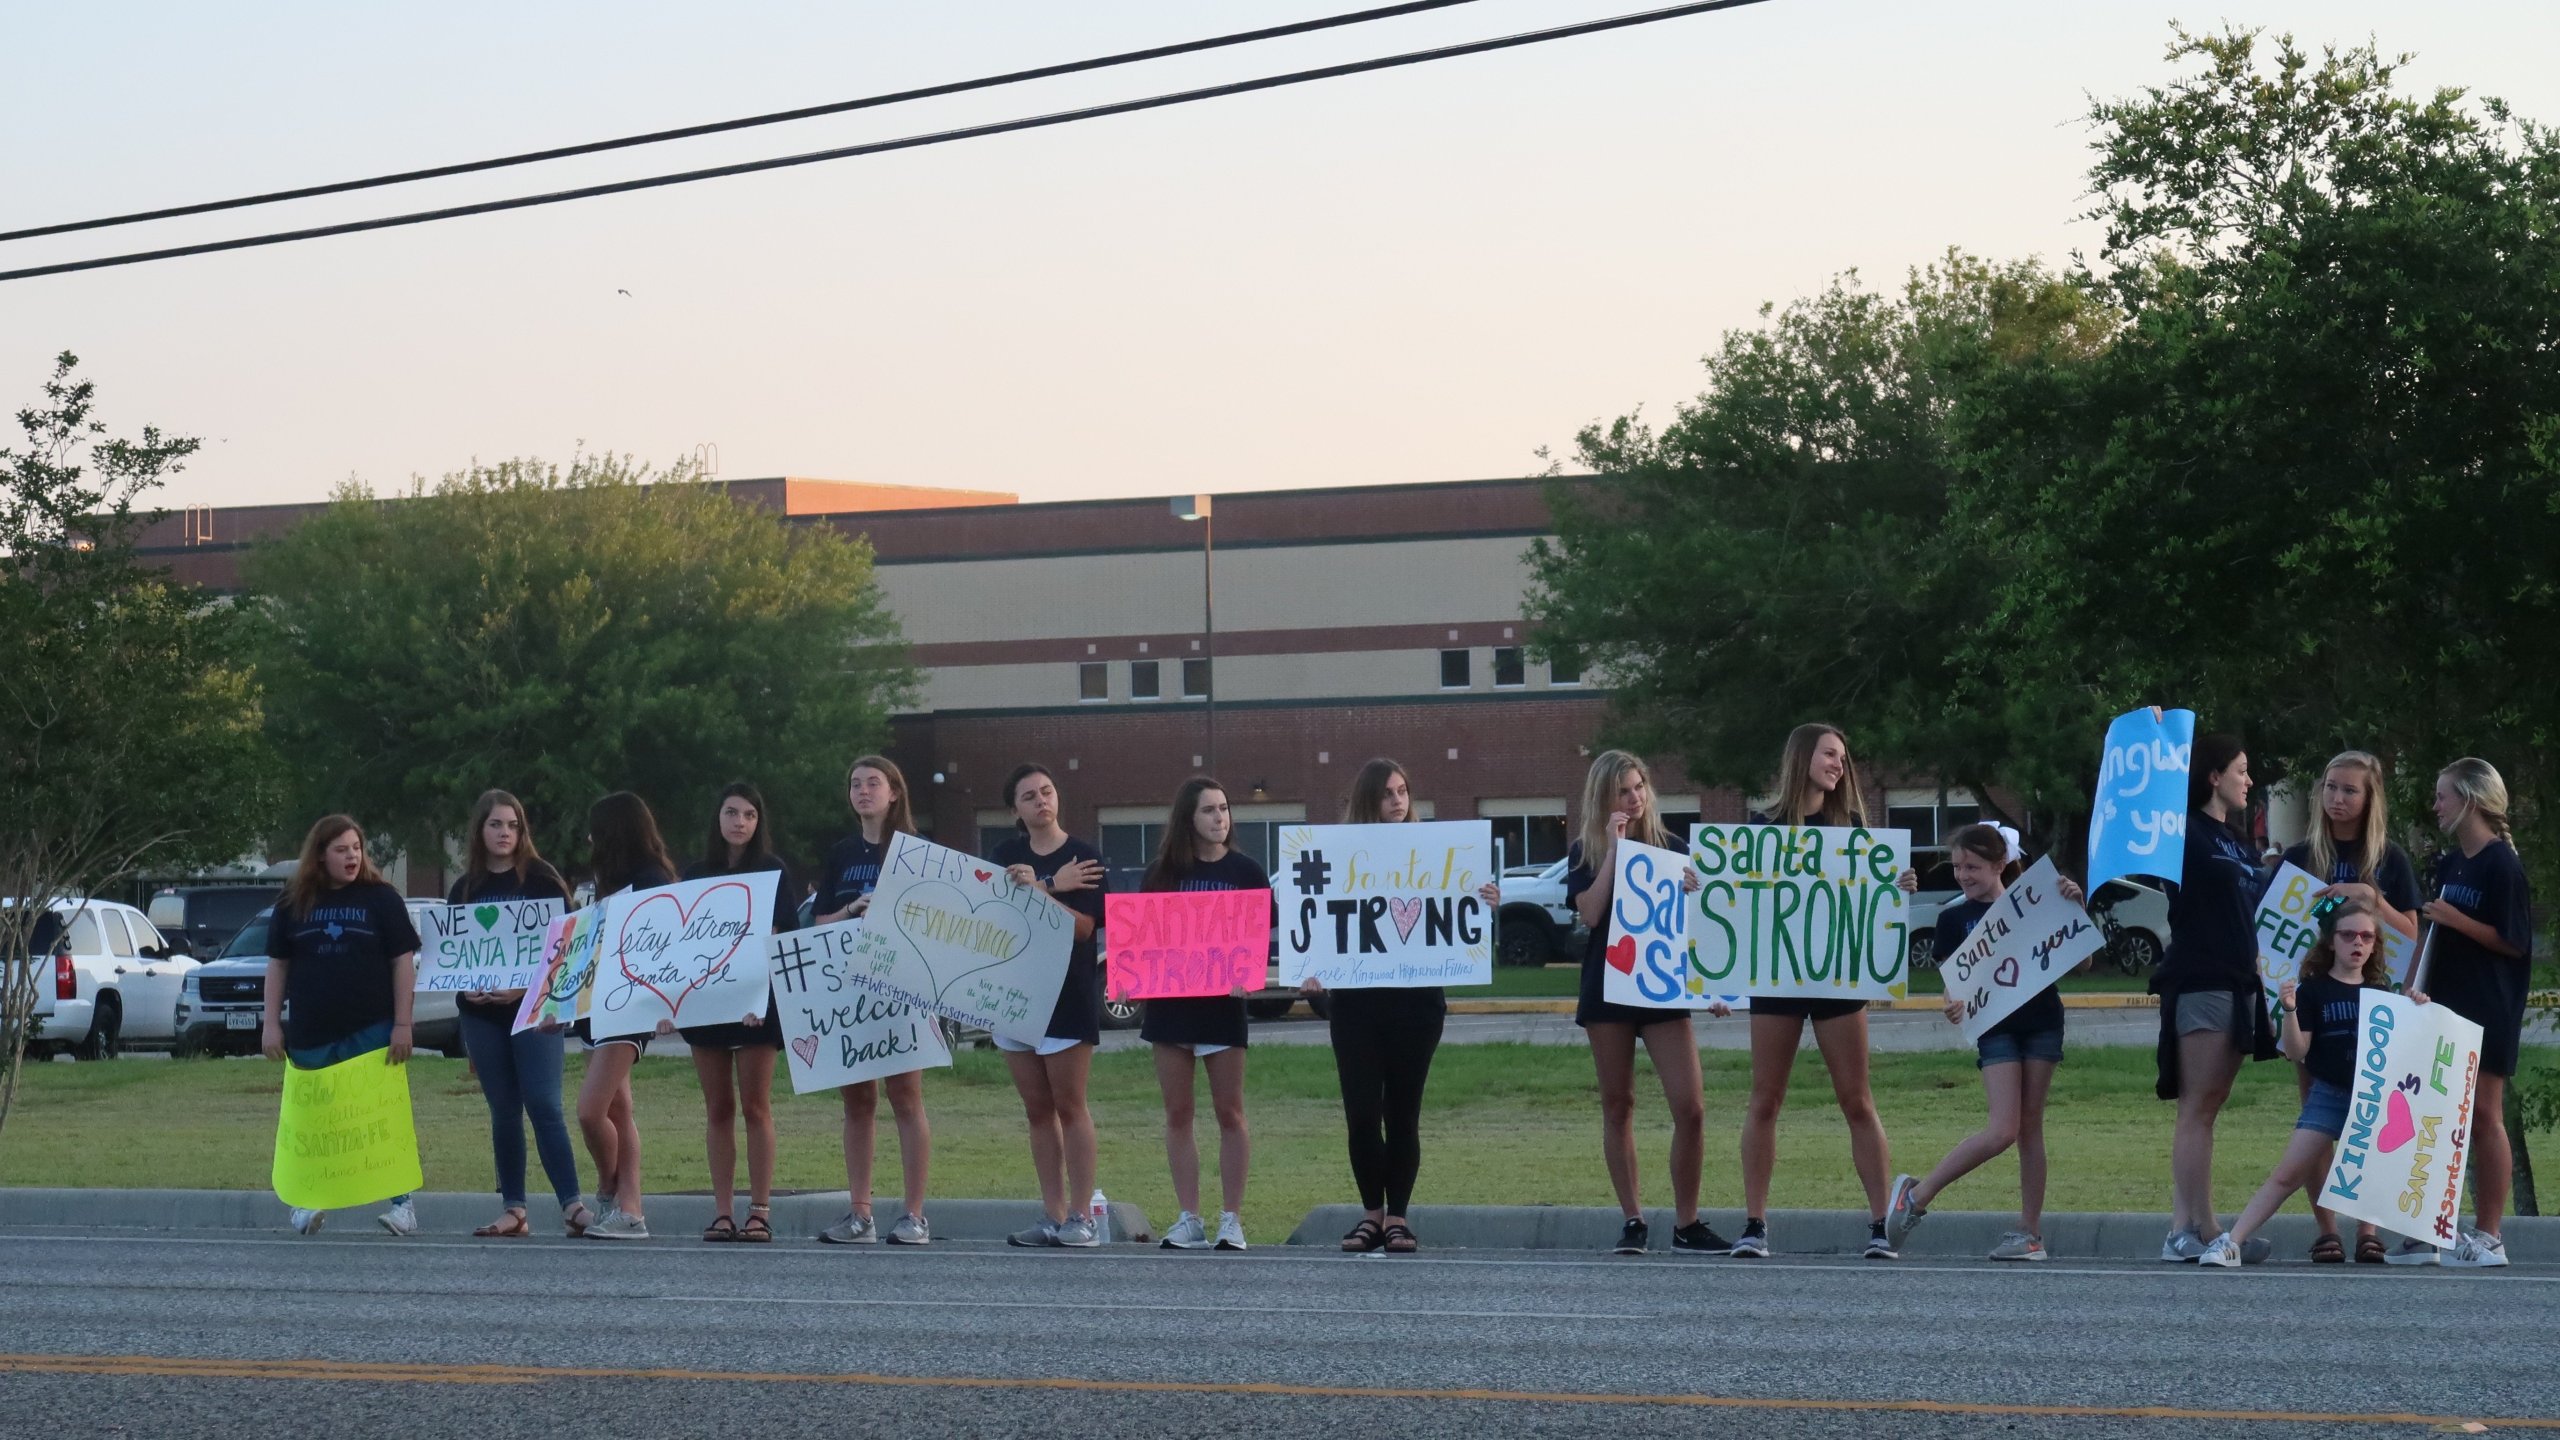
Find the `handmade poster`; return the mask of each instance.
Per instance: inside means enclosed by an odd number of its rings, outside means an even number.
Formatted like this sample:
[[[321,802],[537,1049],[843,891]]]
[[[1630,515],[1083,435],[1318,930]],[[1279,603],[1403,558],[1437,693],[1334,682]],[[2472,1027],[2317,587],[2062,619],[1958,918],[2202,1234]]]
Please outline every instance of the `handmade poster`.
[[[2282,985],[2298,979],[2301,961],[2318,939],[2318,925],[2309,913],[2325,883],[2304,869],[2287,862],[2279,869],[2259,903],[2255,918],[2258,952],[2258,969],[2272,1010],[2278,1007]],[[2395,985],[2406,985],[2417,951],[2416,943],[2376,918],[2382,957]]]
[[[1039,889],[1015,884],[1003,867],[907,834],[898,834],[886,855],[864,919],[794,933],[817,943],[819,959],[846,963],[848,979],[877,996],[1029,1044],[1043,1038],[1073,954],[1074,915]]]
[[[2182,876],[2188,776],[2193,753],[2195,714],[2188,710],[2169,710],[2157,721],[2147,706],[2116,718],[2107,730],[2090,820],[2087,889],[2092,894],[2111,879],[2142,874],[2176,883]]]
[[[286,1064],[271,1174],[272,1189],[288,1206],[331,1210],[366,1204],[422,1189],[423,1177],[412,1114],[407,1065],[389,1064],[386,1051],[372,1051],[317,1070]]]
[[[2420,1005],[2403,996],[2367,989],[2361,992],[2356,1072],[2346,1126],[2318,1200],[2329,1209],[2438,1246],[2450,1247],[2458,1237],[2462,1181],[2470,1155],[2482,1028],[2438,1004]],[[2494,1114],[2485,1123],[2502,1124]]]
[[[1908,898],[1897,884],[1909,855],[1908,831],[1748,824],[1702,824],[1692,831],[1691,861],[1704,881],[1692,898],[1689,925],[1694,965],[1704,990],[1733,990],[1753,996],[1855,1000],[1903,998],[1908,986]]]
[[[779,1020],[789,1059],[793,1092],[809,1093],[953,1063],[937,1017],[905,1002],[888,999],[854,982],[855,947],[830,944],[820,934],[860,929],[859,917],[821,930],[774,936],[767,945]]]
[[[590,999],[584,1010],[593,1039],[651,1034],[663,1023],[675,1027],[734,1022],[765,1015],[770,1001],[766,942],[771,936],[778,870],[707,878],[633,892],[616,900],[603,926]]]
[[[1270,952],[1271,891],[1258,889],[1190,892],[1113,892],[1105,896],[1105,930],[1109,938],[1105,993],[1111,1000],[1224,996],[1263,989]]]
[[[1492,876],[1490,824],[1485,820],[1356,825],[1290,826],[1280,832],[1281,973],[1294,983],[1313,977],[1330,989],[1483,985],[1492,983],[1492,909],[1476,891]]]
[[[1689,856],[1622,838],[1617,844],[1610,917],[1604,949],[1603,998],[1614,1004],[1685,1011],[1719,1003],[1736,1010],[1748,1009],[1747,996],[1709,994],[1704,976],[1695,966],[1689,927],[1690,904],[1682,892],[1681,874],[1691,866]]]
[[[488,991],[528,989],[543,976],[550,953],[547,943],[550,927],[566,913],[565,902],[557,899],[514,899],[490,901],[425,911],[420,916],[421,945],[414,968],[416,991]]]
[[[2059,874],[2048,855],[2024,872],[1982,916],[1957,952],[1941,959],[1941,974],[1947,995],[1963,997],[1963,1034],[1974,1042],[2104,947],[2105,938],[2084,908],[2061,895]]]
[[[546,957],[519,1006],[511,1031],[521,1033],[547,1025],[564,1026],[586,1016],[606,921],[612,909],[631,893],[627,889],[552,922],[545,935]]]

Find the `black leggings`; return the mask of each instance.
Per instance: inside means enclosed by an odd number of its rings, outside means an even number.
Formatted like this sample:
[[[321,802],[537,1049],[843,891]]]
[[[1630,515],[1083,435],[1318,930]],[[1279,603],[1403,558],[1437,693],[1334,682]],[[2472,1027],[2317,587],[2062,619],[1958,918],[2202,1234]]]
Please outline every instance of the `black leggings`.
[[[1330,1002],[1330,1029],[1348,1129],[1350,1162],[1364,1208],[1394,1215],[1406,1215],[1420,1164],[1419,1116],[1430,1067],[1443,1030],[1445,1006],[1437,992],[1333,991]]]

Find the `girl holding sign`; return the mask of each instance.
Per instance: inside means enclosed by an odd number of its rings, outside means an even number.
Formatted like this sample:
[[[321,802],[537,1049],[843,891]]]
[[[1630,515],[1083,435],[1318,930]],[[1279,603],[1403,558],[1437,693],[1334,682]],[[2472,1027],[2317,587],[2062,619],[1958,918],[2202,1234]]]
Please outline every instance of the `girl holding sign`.
[[[628,1036],[592,1042],[577,1109],[580,1127],[598,1174],[598,1195],[606,1213],[586,1229],[589,1239],[648,1239],[640,1179],[641,1145],[632,1103],[630,1073],[650,1037]],[[645,890],[675,883],[677,870],[646,801],[630,791],[617,791],[600,798],[589,810],[589,829],[597,897],[605,898],[625,889]],[[587,1021],[574,1024],[572,1032],[585,1040]]]
[[[524,1126],[529,1119],[542,1166],[554,1189],[569,1236],[580,1236],[593,1217],[581,1198],[581,1182],[562,1111],[563,1037],[556,1031],[511,1032],[522,990],[465,992],[457,996],[459,1032],[488,1106],[502,1217],[473,1231],[480,1237],[529,1237]],[[527,900],[568,900],[567,889],[559,873],[539,856],[517,796],[492,788],[476,800],[468,830],[466,869],[446,897],[451,905]]]
[[[1220,1139],[1219,1156],[1223,1206],[1213,1244],[1219,1251],[1247,1249],[1240,1213],[1249,1164],[1249,1141],[1243,1105],[1248,1015],[1241,995],[1156,998],[1146,1002],[1140,1037],[1151,1044],[1165,1112],[1165,1145],[1180,1214],[1163,1236],[1162,1248],[1204,1249],[1213,1243],[1199,1215],[1200,1163],[1194,1135],[1195,1061],[1208,1072]],[[1231,847],[1232,811],[1223,788],[1209,777],[1195,777],[1182,784],[1171,806],[1160,847],[1139,888],[1149,892],[1269,890],[1269,874],[1251,857]]]
[[[2502,1267],[2508,1263],[2500,1231],[2513,1180],[2514,1154],[2502,1120],[2505,1091],[2517,1068],[2532,954],[2531,889],[2510,837],[2508,791],[2498,771],[2483,759],[2463,758],[2446,767],[2435,782],[2434,814],[2454,846],[2437,860],[2437,898],[2425,904],[2421,915],[2436,927],[2422,976],[2413,977],[2412,999],[2421,988],[2482,1030],[2471,1171],[2476,1227],[2463,1233],[2441,1263],[2466,1267]],[[2405,1245],[2394,1261],[2422,1263]]]
[[[1902,1174],[1893,1183],[1887,1216],[1887,1243],[1897,1251],[1945,1187],[2016,1145],[2019,1152],[2021,1203],[2019,1228],[2005,1234],[1988,1255],[1993,1260],[2039,1262],[2049,1258],[2041,1238],[2041,1214],[2048,1174],[2042,1124],[2052,1077],[2063,1056],[2065,1010],[2057,989],[2047,987],[1977,1039],[1977,1065],[1984,1084],[1988,1111],[1986,1127],[1958,1144],[1923,1180]],[[1935,924],[1936,954],[1943,959],[1957,954],[1974,927],[2019,877],[2023,857],[2014,832],[1991,824],[1971,824],[1958,830],[1948,839],[1954,874],[1965,899],[1940,911]],[[1963,1023],[1966,1003],[1961,995],[1950,994],[1945,1012],[1950,1023]],[[2077,906],[2085,899],[2079,886],[2064,877],[2058,886],[2062,897]]]
[[[701,1084],[706,1113],[706,1150],[716,1214],[701,1236],[706,1241],[771,1242],[770,1200],[777,1142],[771,1105],[774,1072],[782,1041],[770,989],[764,1013],[734,1021],[680,1028]],[[796,892],[789,868],[772,848],[763,796],[751,783],[735,782],[724,788],[703,858],[685,870],[684,879],[779,872],[771,929],[777,935],[793,928],[791,896]],[[751,1194],[748,1216],[742,1227],[732,1219],[737,1157],[733,1118],[744,1117]]]
[[[360,1056],[383,1051],[389,1064],[404,1065],[411,1056],[414,962],[421,943],[402,897],[382,877],[366,853],[363,831],[351,817],[330,814],[314,824],[302,847],[296,870],[274,908],[270,921],[262,1041],[264,1055],[304,1070],[318,1070]],[[417,1223],[410,1195],[400,1194],[378,1220],[395,1235],[414,1235]],[[324,1211],[297,1207],[291,1212],[291,1228],[306,1236],[322,1228]]]
[[[2252,1236],[2293,1194],[2307,1188],[2316,1193],[2328,1175],[2336,1143],[2346,1127],[2356,1072],[2361,989],[2389,990],[2390,978],[2380,947],[2380,923],[2374,910],[2359,898],[2323,901],[2317,941],[2301,962],[2300,979],[2281,987],[2283,1052],[2311,1074],[2311,1087],[2291,1138],[2277,1166],[2228,1231],[2209,1244],[2198,1259],[2203,1266],[2235,1269],[2265,1253],[2251,1246]]]
[[[2255,850],[2232,824],[2243,813],[2253,784],[2241,740],[2226,733],[2198,737],[2191,758],[2180,880],[2170,891],[2171,943],[2152,982],[2162,1009],[2158,1094],[2178,1102],[2172,1153],[2173,1216],[2159,1259],[2165,1262],[2194,1262],[2204,1254],[2207,1236],[2220,1234],[2211,1187],[2214,1127],[2244,1057],[2271,1059],[2279,1052],[2257,970],[2256,905],[2261,887]],[[2252,1258],[2262,1258],[2266,1241],[2252,1244]]]
[[[1092,1190],[1096,1166],[1096,1135],[1086,1098],[1093,1047],[1098,1044],[1103,992],[1094,936],[1101,922],[1106,875],[1100,852],[1068,834],[1060,822],[1062,805],[1053,776],[1039,764],[1023,764],[1012,772],[1003,788],[1020,833],[999,845],[990,860],[1006,869],[1018,886],[1038,887],[1073,914],[1074,943],[1067,972],[1043,1040],[1034,1045],[996,1036],[1024,1106],[1044,1208],[1043,1223],[1007,1237],[1011,1245],[1093,1247],[1102,1243],[1092,1222],[1075,1203]]]
[[[2421,900],[2414,867],[2404,849],[2390,839],[2383,767],[2378,757],[2363,751],[2345,751],[2329,760],[2319,785],[2320,817],[2307,838],[2284,851],[2283,860],[2326,882],[2316,897],[2351,899],[2366,905],[2385,926],[2413,940],[2418,936],[2417,913]],[[2346,1255],[2335,1212],[2315,1204],[2313,1212],[2320,1231],[2310,1253],[2314,1263],[2342,1263]],[[2360,1263],[2384,1263],[2387,1251],[2375,1225],[2359,1224],[2355,1258]],[[2307,1100],[2312,1082],[2308,1068],[2296,1065],[2301,1094]]]
[[[1664,849],[1672,844],[1658,814],[1649,768],[1634,755],[1613,749],[1594,757],[1582,796],[1582,834],[1569,848],[1566,899],[1588,930],[1575,1019],[1589,1037],[1602,1104],[1604,1158],[1624,1219],[1616,1254],[1641,1254],[1648,1248],[1649,1228],[1642,1216],[1633,1125],[1635,1045],[1641,1039],[1659,1076],[1674,1122],[1670,1162],[1675,1202],[1674,1249],[1719,1254],[1733,1248],[1697,1214],[1703,1159],[1703,1079],[1690,1014],[1615,1004],[1603,999],[1605,956],[1617,870],[1616,844],[1623,838]],[[1693,866],[1682,868],[1682,894],[1695,893],[1701,882]],[[1720,1003],[1709,1008],[1729,1014]]]
[[[1751,1002],[1751,1084],[1740,1144],[1745,1196],[1746,1224],[1729,1253],[1738,1258],[1765,1258],[1770,1252],[1765,1215],[1776,1155],[1777,1124],[1806,1022],[1810,1022],[1850,1136],[1853,1162],[1868,1197],[1872,1219],[1866,1259],[1898,1259],[1885,1227],[1890,1169],[1889,1143],[1875,1108],[1869,1085],[1867,1003],[1861,1000],[1753,996]],[[1807,723],[1791,731],[1782,753],[1776,814],[1752,814],[1752,822],[1797,827],[1857,828],[1867,823],[1858,779],[1844,733],[1829,724]],[[1905,869],[1896,882],[1906,894],[1917,889],[1917,874]]]
[[[1421,1159],[1419,1120],[1430,1068],[1443,1032],[1447,1007],[1444,987],[1360,987],[1330,991],[1311,976],[1303,987],[1312,996],[1326,996],[1326,1014],[1349,1137],[1350,1163],[1365,1214],[1340,1243],[1346,1253],[1412,1254],[1419,1248],[1407,1214]],[[1393,759],[1378,757],[1366,762],[1355,778],[1342,816],[1345,824],[1409,823],[1419,819],[1406,770]],[[1499,909],[1499,883],[1490,879],[1478,892],[1492,908]]]
[[[885,1088],[898,1131],[905,1211],[885,1237],[894,1245],[928,1245],[932,1234],[924,1212],[931,1144],[920,1069],[838,1087],[843,1109],[842,1144],[849,1194],[848,1214],[819,1233],[820,1242],[838,1244],[873,1244],[880,1236],[873,1214],[872,1198],[878,1100]],[[908,789],[901,769],[885,757],[865,754],[848,767],[848,797],[858,828],[829,851],[814,902],[814,924],[832,924],[864,915],[893,835],[915,833]]]

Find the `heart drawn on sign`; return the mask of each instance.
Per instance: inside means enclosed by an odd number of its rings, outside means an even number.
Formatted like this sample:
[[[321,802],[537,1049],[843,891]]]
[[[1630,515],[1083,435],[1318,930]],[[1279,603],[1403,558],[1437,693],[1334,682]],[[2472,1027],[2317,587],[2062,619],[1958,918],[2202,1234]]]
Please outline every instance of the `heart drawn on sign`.
[[[892,918],[894,927],[926,971],[933,996],[938,1001],[967,976],[1004,965],[1023,953],[1030,943],[1029,919],[1011,903],[991,898],[973,905],[967,893],[947,883],[929,880],[906,889]]]
[[[2411,1108],[2405,1095],[2394,1089],[2388,1094],[2386,1120],[2378,1138],[2379,1148],[2386,1153],[2395,1151],[2406,1145],[2414,1138],[2416,1129]]]
[[[628,981],[658,997],[672,1019],[679,1017],[686,1001],[700,988],[726,976],[727,962],[739,950],[752,926],[753,896],[747,885],[733,883],[714,886],[697,896],[692,907],[681,905],[671,894],[649,893],[622,914],[615,944],[616,963]],[[690,978],[672,995],[631,968],[633,941],[663,937],[648,948],[650,965]],[[715,930],[728,932],[725,941],[716,934],[692,942],[681,938],[698,919],[720,922]]]
[[[792,1040],[791,1048],[805,1068],[814,1066],[820,1047],[820,1038],[812,1034],[797,1037]]]
[[[972,870],[973,876],[979,883],[985,883],[991,878],[992,872],[988,870]]]
[[[483,905],[472,910],[473,917],[484,931],[495,930],[501,916],[501,909],[494,905]]]
[[[1409,941],[1412,934],[1423,915],[1424,903],[1419,897],[1395,897],[1388,901],[1389,916],[1397,931],[1401,940]]]
[[[1636,956],[1636,944],[1632,935],[1620,939],[1606,948],[1604,958],[1608,965],[1623,974],[1632,974]]]

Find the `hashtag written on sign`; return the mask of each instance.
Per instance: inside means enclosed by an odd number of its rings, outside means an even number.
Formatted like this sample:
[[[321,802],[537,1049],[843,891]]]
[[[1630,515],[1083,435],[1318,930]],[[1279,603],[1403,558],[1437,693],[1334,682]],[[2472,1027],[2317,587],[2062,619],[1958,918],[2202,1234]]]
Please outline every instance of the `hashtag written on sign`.
[[[1293,881],[1300,892],[1307,894],[1321,893],[1329,883],[1333,868],[1319,851],[1307,851],[1292,866]]]

